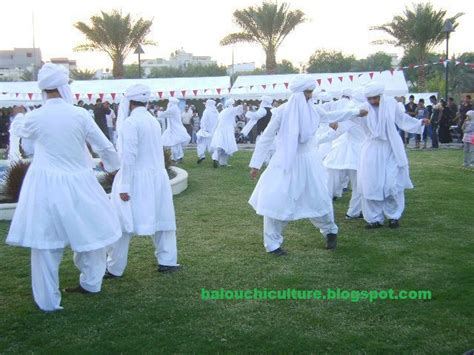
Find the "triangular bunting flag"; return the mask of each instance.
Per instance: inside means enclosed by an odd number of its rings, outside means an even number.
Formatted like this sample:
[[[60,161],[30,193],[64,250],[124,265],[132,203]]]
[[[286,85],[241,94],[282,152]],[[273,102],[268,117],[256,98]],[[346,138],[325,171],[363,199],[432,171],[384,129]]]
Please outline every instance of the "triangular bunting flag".
[[[221,88],[217,88],[216,90],[218,95],[220,95],[222,89]]]
[[[394,74],[395,69],[394,68],[390,68],[390,72],[393,77]]]
[[[354,76],[353,75],[349,75],[349,78],[352,83]]]
[[[171,91],[169,92],[171,97],[174,97],[175,93],[175,91]]]
[[[184,98],[186,94],[186,90],[182,90],[181,93]]]
[[[287,90],[288,88],[289,83],[287,82],[285,82],[284,85]]]
[[[92,95],[94,94],[88,93],[87,96],[90,102],[91,99],[92,101]]]
[[[332,80],[334,80],[330,77],[328,78],[327,79],[330,84],[332,84]]]
[[[250,88],[251,91],[254,86],[252,85],[251,85]]]
[[[75,94],[76,100],[79,100],[80,96],[80,93],[77,93]]]
[[[195,96],[197,96],[198,90],[193,90],[194,97]]]
[[[28,96],[30,100],[32,99],[33,95],[33,93],[28,93]]]
[[[161,99],[163,95],[163,93],[164,92],[160,91],[158,93],[159,98]]]
[[[343,82],[343,78],[344,77],[340,76],[338,77],[341,82]]]
[[[317,80],[318,85],[321,85],[321,79],[317,79],[316,82]]]
[[[374,73],[375,72],[369,72],[369,75],[371,79],[373,79]]]
[[[16,93],[15,96],[18,97],[19,95],[19,93]]]
[[[117,93],[111,93],[112,100],[115,100],[116,94]]]
[[[267,85],[263,84],[264,85],[261,85],[264,90],[266,89]]]
[[[275,83],[274,84],[273,82],[272,87],[274,90],[277,84]]]

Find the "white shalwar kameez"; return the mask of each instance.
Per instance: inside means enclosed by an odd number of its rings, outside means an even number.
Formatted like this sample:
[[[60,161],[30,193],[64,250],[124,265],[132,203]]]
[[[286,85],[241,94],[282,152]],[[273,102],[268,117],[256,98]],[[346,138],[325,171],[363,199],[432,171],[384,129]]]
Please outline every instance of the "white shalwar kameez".
[[[303,75],[295,78],[290,87],[293,93],[288,102],[281,106],[272,117],[269,124],[257,143],[249,167],[257,169],[261,169],[268,150],[275,140],[276,150],[267,168],[261,176],[250,198],[249,202],[258,215],[264,216],[264,245],[267,252],[276,251],[283,243],[283,231],[288,222],[301,219],[308,218],[320,231],[325,238],[328,234],[337,234],[338,229],[334,221],[332,201],[329,197],[327,189],[327,178],[320,154],[316,148],[315,133],[320,122],[332,122],[349,119],[355,117],[359,114],[359,110],[338,111],[326,113],[322,110],[316,111],[312,100],[307,101],[302,91],[314,89],[315,83],[313,78]]]
[[[389,219],[397,220],[401,218],[404,208],[404,190],[414,188],[409,176],[409,166],[403,143],[396,129],[396,125],[404,131],[411,133],[422,134],[424,128],[422,120],[418,120],[406,114],[394,98],[383,96],[384,87],[380,84],[375,83],[367,86],[366,91],[366,97],[381,96],[379,107],[368,105],[369,111],[367,119],[359,121],[366,133],[367,137],[362,146],[358,171],[357,182],[358,189],[362,196],[362,208],[364,219],[369,223],[383,223],[384,215]]]
[[[204,159],[206,152],[212,153],[211,146],[212,138],[217,126],[219,113],[216,108],[216,102],[213,100],[206,100],[206,107],[203,113],[202,118],[200,122],[200,130],[196,133],[197,139],[197,154],[199,159]]]
[[[162,139],[163,146],[171,149],[172,154],[171,159],[174,161],[178,161],[184,157],[183,145],[188,144],[191,140],[191,138],[183,124],[181,118],[181,113],[178,106],[178,100],[174,98],[170,98],[168,103],[167,110],[160,114],[160,116],[166,118],[166,130],[163,132]]]
[[[176,230],[175,215],[170,181],[165,167],[160,125],[154,117],[143,107],[137,107],[131,112],[130,116],[124,119],[119,130],[119,140],[118,145],[121,158],[121,168],[115,178],[112,190],[112,200],[121,222],[123,234],[121,239],[107,248],[107,271],[116,276],[120,276],[124,273],[127,263],[129,245],[132,235],[151,236],[155,245],[155,255],[159,265],[170,266],[177,266]],[[126,99],[138,101],[148,100],[150,95],[148,87],[141,85],[136,85],[129,88],[125,94]],[[129,201],[122,201],[119,193],[127,193],[130,197]]]
[[[120,223],[110,201],[91,168],[86,145],[87,141],[100,156],[107,171],[115,171],[120,167],[118,156],[111,142],[107,139],[86,110],[72,105],[72,96],[68,84],[68,75],[62,67],[48,63],[43,66],[38,75],[40,89],[57,89],[63,98],[48,99],[42,107],[29,113],[22,119],[13,121],[13,132],[20,137],[31,140],[34,145],[34,156],[25,178],[7,239],[7,244],[31,248],[32,288],[35,301],[39,308],[45,311],[52,311],[62,309],[58,270],[65,247],[69,245],[74,252],[74,262],[80,271],[80,286],[90,292],[99,292],[105,270],[105,247],[119,239],[121,235]]]
[[[218,123],[211,142],[211,148],[213,152],[212,157],[213,160],[218,162],[222,166],[227,166],[229,157],[233,155],[238,149],[235,137],[235,132],[236,116],[243,114],[243,109],[242,105],[233,107],[234,101],[231,99],[226,102],[226,108],[220,112]]]

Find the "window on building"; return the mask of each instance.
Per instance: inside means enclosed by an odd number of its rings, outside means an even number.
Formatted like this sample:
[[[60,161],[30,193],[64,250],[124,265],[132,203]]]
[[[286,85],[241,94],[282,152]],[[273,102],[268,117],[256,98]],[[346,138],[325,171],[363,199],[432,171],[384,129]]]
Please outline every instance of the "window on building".
[[[33,55],[31,54],[33,53],[27,52],[26,55],[28,58],[32,58]]]

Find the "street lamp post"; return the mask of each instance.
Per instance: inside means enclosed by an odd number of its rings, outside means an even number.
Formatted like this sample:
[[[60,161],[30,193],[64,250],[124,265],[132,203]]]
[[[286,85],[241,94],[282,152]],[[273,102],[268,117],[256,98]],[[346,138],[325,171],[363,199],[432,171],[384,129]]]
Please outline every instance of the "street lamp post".
[[[134,52],[134,54],[138,54],[138,66],[139,78],[142,78],[141,71],[141,54],[144,54],[144,51],[140,44],[139,44]]]
[[[449,37],[451,32],[454,32],[454,28],[453,23],[450,19],[447,19],[444,24],[443,31],[446,35],[446,47],[445,68],[445,98],[447,101],[448,97],[448,87],[449,67]]]

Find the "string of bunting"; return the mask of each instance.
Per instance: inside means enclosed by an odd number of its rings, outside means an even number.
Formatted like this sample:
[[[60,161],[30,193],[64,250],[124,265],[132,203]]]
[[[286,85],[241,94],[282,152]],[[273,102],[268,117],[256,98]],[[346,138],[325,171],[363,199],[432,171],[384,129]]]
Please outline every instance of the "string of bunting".
[[[205,95],[211,95],[215,92],[218,96],[231,93],[232,88],[227,88],[200,89],[186,90],[180,90],[158,91],[154,93],[157,98],[162,99],[171,97],[184,98],[192,98],[198,96],[199,92]],[[376,72],[381,74],[384,71],[372,71],[374,72],[362,73],[356,73],[343,76],[320,78],[315,79],[319,87],[327,82],[330,85],[338,81],[341,83],[348,80],[351,82],[355,79],[367,73],[371,80],[372,80]],[[114,101],[122,97],[124,93],[109,92],[111,93],[89,93],[85,94],[77,93],[73,94],[78,101],[82,98],[91,101],[95,98],[100,98],[102,101],[105,97],[109,97]],[[422,66],[437,65],[441,64],[445,66],[452,61],[441,60],[435,63],[429,63],[421,65],[417,65],[411,64],[407,66],[402,66],[390,69],[385,72],[391,72],[391,76],[396,71],[411,69],[416,69]],[[247,88],[250,90],[260,86],[263,90],[267,90],[269,88],[275,89],[277,85],[283,85],[287,90],[290,82],[281,82],[279,83],[258,84],[233,87],[239,89]],[[2,92],[5,96],[6,94],[15,95],[15,98],[26,99],[27,96],[31,100],[41,98],[41,94],[32,92],[24,93],[15,92],[17,93]],[[474,63],[468,63],[461,61],[455,61],[455,66],[462,65],[474,69]]]

